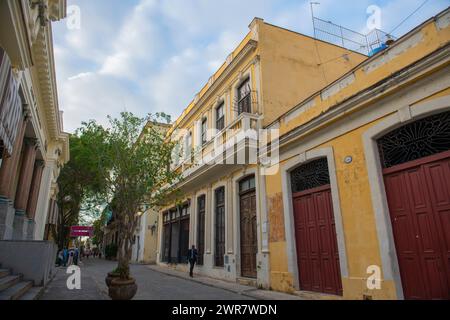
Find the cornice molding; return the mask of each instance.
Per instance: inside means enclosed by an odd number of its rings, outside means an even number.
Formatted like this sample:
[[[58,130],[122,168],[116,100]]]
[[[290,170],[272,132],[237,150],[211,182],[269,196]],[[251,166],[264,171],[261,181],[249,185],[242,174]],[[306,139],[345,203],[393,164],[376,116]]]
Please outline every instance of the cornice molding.
[[[378,99],[393,93],[400,87],[404,86],[407,82],[412,81],[423,74],[428,72],[432,69],[436,69],[444,67],[449,64],[450,54],[450,45],[447,45],[409,66],[387,78],[382,79],[375,85],[359,92],[352,97],[332,107],[324,113],[308,122],[288,132],[280,137],[280,149],[300,139],[306,134],[311,131],[324,126],[329,122],[345,115],[351,110],[359,109],[365,106],[375,99]],[[264,154],[266,150],[263,148],[260,153]]]
[[[213,82],[203,96],[197,98],[196,106],[189,111],[177,125],[172,131],[177,128],[183,126],[197,109],[196,107],[203,104],[207,100],[209,99],[211,95],[215,93],[217,90],[236,68],[244,59],[246,57],[257,48],[258,42],[254,40],[249,40],[248,42],[242,49],[237,56],[233,58],[229,64],[216,80]]]

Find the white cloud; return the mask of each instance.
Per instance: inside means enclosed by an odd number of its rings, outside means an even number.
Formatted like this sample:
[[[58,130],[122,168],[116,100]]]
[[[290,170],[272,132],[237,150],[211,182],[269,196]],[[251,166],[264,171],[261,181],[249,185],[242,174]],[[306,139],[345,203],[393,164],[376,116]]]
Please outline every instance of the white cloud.
[[[312,35],[312,28],[309,1],[287,0],[233,0],[221,1],[199,0],[135,0],[131,6],[129,1],[96,0],[69,0],[69,4],[78,4],[81,9],[81,30],[67,30],[64,21],[55,24],[55,52],[60,108],[65,111],[65,127],[72,132],[84,120],[95,119],[104,124],[109,113],[114,116],[126,109],[140,115],[162,111],[170,113],[175,119],[189,103],[215,70],[219,67],[248,31],[248,25],[255,16],[263,18],[268,22]],[[320,0],[321,4],[314,9],[319,17],[362,31],[366,24],[366,8],[372,4],[377,4],[377,0],[346,1]],[[415,8],[421,0],[393,0],[381,2],[383,27],[389,29],[401,20],[399,12],[407,14]],[[446,7],[447,0],[436,0],[428,5],[404,26],[403,32]]]

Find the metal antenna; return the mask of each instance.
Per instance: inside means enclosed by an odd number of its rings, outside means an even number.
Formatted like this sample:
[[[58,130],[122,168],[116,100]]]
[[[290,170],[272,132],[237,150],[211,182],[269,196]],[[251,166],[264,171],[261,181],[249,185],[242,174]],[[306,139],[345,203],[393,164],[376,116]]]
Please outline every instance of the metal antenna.
[[[313,26],[314,34],[314,38],[316,38],[316,31],[315,24],[314,7],[312,6],[316,5],[320,5],[320,3],[318,2],[310,2],[311,13]]]

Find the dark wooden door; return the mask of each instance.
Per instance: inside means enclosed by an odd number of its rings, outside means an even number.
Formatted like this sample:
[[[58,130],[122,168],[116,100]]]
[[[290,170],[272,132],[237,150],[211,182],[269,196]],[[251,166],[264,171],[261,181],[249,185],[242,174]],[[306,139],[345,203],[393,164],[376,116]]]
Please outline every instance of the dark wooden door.
[[[257,250],[256,216],[256,193],[254,190],[240,195],[240,228],[241,272],[242,277],[256,278],[257,276],[256,260]]]
[[[398,165],[384,170],[385,185],[397,255],[405,299],[450,299],[450,159],[450,152],[445,152],[436,155]]]
[[[323,186],[300,192],[293,194],[293,200],[297,255],[300,290],[320,292],[329,294],[342,295],[342,287],[337,242],[331,196],[331,192],[330,185]]]
[[[197,264],[199,265],[203,265],[203,260],[205,244],[205,213],[206,201],[206,197],[203,195],[198,198],[198,222],[197,229],[198,227],[197,240],[197,245],[198,255]]]

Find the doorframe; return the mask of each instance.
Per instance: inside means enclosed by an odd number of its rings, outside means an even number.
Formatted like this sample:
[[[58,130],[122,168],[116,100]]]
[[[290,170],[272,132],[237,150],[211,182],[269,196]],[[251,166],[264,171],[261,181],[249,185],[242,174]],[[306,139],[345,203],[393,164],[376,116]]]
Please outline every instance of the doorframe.
[[[363,135],[363,142],[371,194],[372,204],[374,212],[379,246],[382,265],[382,273],[385,280],[393,280],[398,299],[404,299],[403,287],[401,281],[399,264],[397,257],[389,210],[388,206],[380,155],[378,149],[377,140],[384,135],[394,130],[407,124],[428,116],[450,110],[450,95],[448,95],[415,105],[400,106],[397,111],[386,117],[369,129]]]
[[[257,251],[255,256],[255,260],[256,274],[255,281],[258,277],[258,253],[260,252],[258,246],[258,211],[257,207],[258,205],[257,198],[257,194],[256,175],[252,174],[248,174],[238,180],[236,186],[237,198],[238,214],[236,218],[238,226],[239,244],[239,254],[238,258],[239,262],[239,268],[238,273],[242,278],[242,271],[241,238],[241,216],[240,212],[241,206],[241,197],[248,194],[253,193],[255,194],[255,207],[256,227],[255,231],[256,247]],[[253,177],[255,181],[255,187],[242,193],[240,191],[240,183],[251,177]]]
[[[326,147],[305,152],[298,155],[281,166],[282,189],[283,197],[284,215],[288,262],[288,271],[293,275],[294,281],[293,286],[300,291],[299,278],[299,274],[297,258],[296,242],[295,231],[294,214],[292,199],[291,180],[291,172],[298,167],[314,160],[321,158],[327,159],[331,190],[332,201],[335,224],[341,279],[348,276],[348,267],[346,249],[342,219],[338,185],[337,182],[336,169],[334,159],[334,152],[332,147]]]
[[[255,178],[256,206],[257,232],[256,230],[257,248],[256,264],[257,268],[257,277],[256,279],[258,283],[266,284],[268,277],[268,269],[265,265],[267,261],[262,261],[259,257],[261,253],[267,253],[262,251],[262,244],[261,223],[262,219],[261,214],[261,200],[265,198],[265,194],[260,194],[260,183],[262,183],[263,177],[259,174],[259,170],[254,167],[252,168],[247,168],[234,177],[232,182],[233,202],[233,209],[234,215],[233,219],[234,225],[234,237],[236,240],[234,243],[235,247],[234,247],[236,263],[236,277],[241,277],[241,266],[240,233],[240,206],[239,187],[239,183],[246,178],[253,175]],[[258,268],[259,265],[262,268]]]

